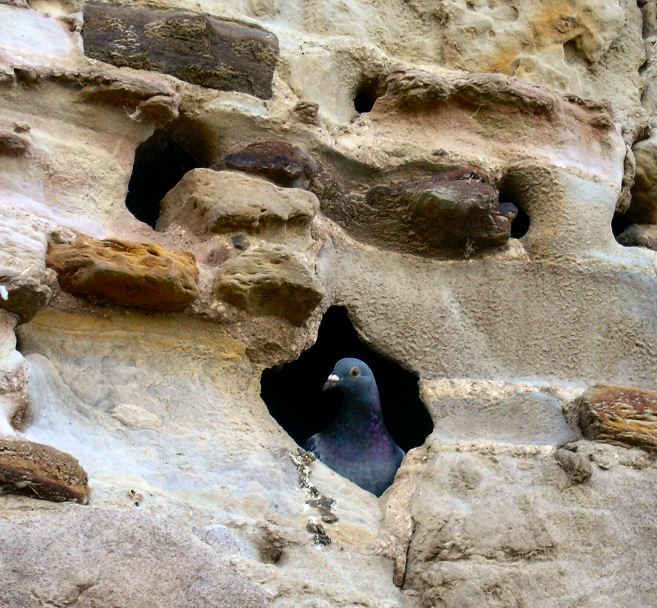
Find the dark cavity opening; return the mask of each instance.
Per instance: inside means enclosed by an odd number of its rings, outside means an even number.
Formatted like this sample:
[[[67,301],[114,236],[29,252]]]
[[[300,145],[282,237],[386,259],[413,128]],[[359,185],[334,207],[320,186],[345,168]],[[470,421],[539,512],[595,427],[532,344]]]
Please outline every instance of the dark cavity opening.
[[[628,227],[634,223],[627,216],[627,215],[619,212],[615,212],[611,224],[612,232],[615,238],[618,240],[618,238]]]
[[[346,310],[341,307],[331,307],[325,314],[321,323],[316,344],[302,354],[297,360],[279,367],[264,370],[261,380],[261,396],[273,417],[299,445],[311,436],[328,426],[337,415],[339,394],[335,391],[322,391],[322,386],[338,360],[345,357],[359,358],[368,364],[374,373],[381,398],[384,420],[389,431],[399,446],[406,451],[422,444],[433,429],[432,420],[419,396],[418,377],[377,353],[360,340],[348,317]]]
[[[511,225],[511,238],[520,239],[526,235],[530,226],[530,218],[518,202],[512,191],[508,188],[502,187],[499,194],[499,207],[500,211],[516,213]]]
[[[354,97],[354,107],[359,114],[366,113],[371,111],[379,95],[379,83],[377,79],[369,79],[363,81],[358,88]]]
[[[136,150],[132,173],[130,178],[126,200],[126,205],[129,211],[139,220],[154,228],[160,212],[160,201],[172,187],[176,185],[187,171],[204,165],[191,154],[167,131],[158,128],[152,136],[141,144]]]

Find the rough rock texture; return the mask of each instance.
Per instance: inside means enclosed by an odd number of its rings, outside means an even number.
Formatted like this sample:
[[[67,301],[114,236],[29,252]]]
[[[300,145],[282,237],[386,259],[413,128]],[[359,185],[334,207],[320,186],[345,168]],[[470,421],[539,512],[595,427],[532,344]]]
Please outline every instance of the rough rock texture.
[[[635,446],[651,451],[657,451],[657,391],[640,390],[636,388],[596,385],[579,397],[577,403],[579,410],[581,426],[586,436],[595,440],[630,447]]]
[[[636,608],[655,608],[657,465],[652,451],[583,438],[575,399],[596,382],[648,392],[657,389],[657,253],[646,246],[622,246],[610,230],[631,222],[648,238],[655,224],[653,125],[657,117],[657,11],[654,0],[441,0],[223,0],[81,3],[76,0],[0,0],[0,427],[4,438],[46,445],[76,458],[89,476],[90,505],[59,504],[15,494],[0,495],[0,604],[11,606],[271,606],[275,608]],[[323,312],[342,305],[363,342],[415,375],[435,429],[424,444],[408,451],[393,485],[379,500],[301,453],[260,400],[262,370],[296,359],[315,342]],[[121,298],[120,306],[66,293],[45,263],[47,242],[70,243],[82,235],[195,254],[187,285],[199,295],[178,313],[125,307],[127,292],[114,274],[104,274],[102,289]],[[647,441],[650,421],[624,406],[609,419]],[[308,413],[315,414],[328,370],[306,369],[303,378],[321,377],[307,392]],[[454,190],[477,211],[471,222],[461,206],[433,221]],[[236,305],[214,295],[220,277],[230,277]],[[288,285],[281,277],[290,266],[301,280]],[[135,218],[133,203],[144,206],[149,224]],[[436,177],[462,171],[449,188]],[[226,217],[239,217],[239,226],[223,232]],[[343,337],[328,329],[333,347],[339,351]],[[159,204],[172,187],[179,202]],[[128,187],[143,197],[126,205]],[[391,403],[404,412],[405,395]]]
[[[632,189],[632,202],[627,214],[629,220],[640,224],[642,223],[653,224],[657,223],[657,135],[652,128],[649,137],[636,143],[633,148],[636,164],[636,172],[635,179]]]
[[[283,141],[270,141],[251,144],[244,149],[225,157],[224,162],[227,168],[265,176],[281,186],[292,187],[306,187],[311,179],[319,173],[321,167],[314,159],[297,146],[293,146]]]
[[[278,315],[298,324],[305,321],[321,300],[324,294],[324,290],[312,271],[289,250],[282,246],[272,246],[267,248],[256,248],[246,252],[224,264],[214,284],[215,295],[253,314],[260,315]]]
[[[85,52],[89,57],[120,66],[164,72],[195,84],[220,90],[241,91],[265,98],[271,98],[271,82],[278,56],[278,42],[275,35],[252,25],[224,20],[191,11],[163,11],[146,8],[87,3],[84,7],[84,25],[82,30]]]
[[[47,257],[47,264],[56,270],[59,283],[64,290],[70,293],[94,298],[102,302],[153,310],[178,311],[189,305],[198,295],[197,281],[198,270],[192,253],[168,251],[156,244],[128,242],[117,239],[96,240],[88,237],[80,237],[70,244],[50,242]]]
[[[293,241],[301,245],[311,243],[310,224],[319,206],[316,197],[311,193],[295,189],[285,189],[274,185],[262,179],[230,171],[216,171],[209,169],[195,169],[185,174],[182,180],[165,196],[160,205],[161,209],[156,228],[162,231],[166,230],[173,224],[180,225],[200,236],[216,233],[238,233],[242,231],[275,241]]]
[[[0,309],[0,437],[12,437],[16,435],[16,430],[22,427],[23,418],[28,405],[27,385],[28,373],[23,356],[16,349],[16,337],[14,332],[17,324],[17,317]]]
[[[510,238],[511,220],[498,211],[498,193],[496,189],[484,182],[476,170],[464,169],[403,184],[395,187],[377,186],[367,192],[363,209],[354,220],[354,229],[368,238],[402,251],[424,254],[451,252],[467,257],[476,252],[503,246]]]
[[[5,492],[28,495],[36,498],[60,502],[70,500],[86,505],[89,501],[90,493],[87,474],[80,466],[77,460],[70,455],[46,445],[15,439],[0,439],[0,487]]]
[[[88,607],[107,604],[110,597],[115,606],[128,605],[138,608],[152,606],[154,596],[162,608],[181,608],[185,606],[264,608],[271,605],[266,596],[246,580],[228,561],[237,551],[232,544],[229,530],[225,538],[213,543],[200,542],[182,521],[165,516],[133,511],[117,512],[109,510],[76,507],[38,515],[20,515],[11,522],[0,523],[0,547],[4,555],[12,555],[12,563],[3,560],[0,572],[6,583],[0,591],[0,600],[4,605],[31,608],[60,604]],[[56,565],[51,564],[47,552],[30,541],[35,538],[47,538],[64,553]],[[20,535],[12,535],[11,530],[18,525],[24,532]]]

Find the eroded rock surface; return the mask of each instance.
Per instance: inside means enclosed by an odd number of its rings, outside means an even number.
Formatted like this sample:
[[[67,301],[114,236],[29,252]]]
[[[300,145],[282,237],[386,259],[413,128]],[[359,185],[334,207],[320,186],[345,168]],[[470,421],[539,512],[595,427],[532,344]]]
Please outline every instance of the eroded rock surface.
[[[125,512],[88,508],[83,511],[69,508],[60,512],[23,516],[13,524],[5,521],[0,524],[0,548],[5,556],[12,555],[12,562],[2,561],[0,572],[7,583],[0,591],[0,603],[31,608],[58,603],[86,606],[105,604],[110,596],[116,604],[147,608],[157,596],[160,607],[171,608],[193,604],[200,601],[206,606],[265,608],[272,605],[267,596],[256,588],[228,562],[232,552],[229,542],[208,544],[200,542],[182,522],[169,517],[141,512]],[[53,566],[40,543],[34,543],[36,539],[48,540],[61,548],[66,548],[66,557]],[[20,526],[25,534],[17,535],[9,533],[15,524]]]
[[[80,237],[70,244],[50,242],[47,257],[47,264],[56,270],[61,288],[70,293],[95,298],[102,302],[153,310],[176,311],[184,309],[198,296],[198,271],[193,255],[188,252],[178,252],[168,251],[154,243],[137,243],[113,239],[99,241],[88,237]]]
[[[317,199],[312,193],[295,189],[281,188],[262,179],[230,171],[216,171],[209,169],[195,169],[185,174],[183,178],[161,201],[161,212],[156,226],[158,230],[165,230],[172,224],[178,224],[201,236],[217,234],[246,232],[274,241],[296,241],[301,245],[310,243],[310,224],[319,206]]]
[[[58,502],[70,500],[86,505],[89,501],[90,493],[87,475],[74,457],[49,446],[18,439],[0,439],[0,486],[6,492],[31,496],[42,499]]]
[[[320,302],[324,294],[324,290],[312,271],[288,249],[282,246],[272,246],[252,249],[225,263],[214,284],[215,295],[253,314],[281,316],[297,324],[303,322]]]
[[[0,496],[0,604],[15,606],[271,606],[275,608],[487,608],[654,608],[656,466],[650,440],[652,412],[614,399],[597,425],[606,441],[636,439],[645,447],[625,447],[583,437],[575,400],[597,381],[642,392],[656,390],[657,255],[649,246],[654,222],[654,141],[649,126],[657,111],[657,25],[654,1],[576,0],[569,2],[450,0],[237,0],[135,4],[0,1],[0,431],[8,440],[43,445],[76,458],[89,477],[90,506],[36,500],[34,478],[13,479],[29,493]],[[435,429],[423,445],[409,451],[391,488],[378,500],[323,465],[300,456],[296,443],[277,425],[260,397],[262,369],[291,362],[315,342],[322,312],[334,304],[343,307],[358,336],[378,353],[414,373]],[[62,247],[83,234],[98,240],[63,255],[94,287],[74,298],[45,264],[47,239]],[[622,247],[611,234],[615,211],[638,225],[637,247]],[[318,408],[321,384],[331,369],[310,371],[322,378],[307,389],[307,408]],[[147,214],[133,217],[134,195],[151,189],[158,195],[141,199]],[[182,179],[164,203],[158,231],[153,229],[163,195]],[[515,208],[526,212],[525,235],[514,222]],[[175,311],[147,308],[162,297]],[[140,173],[145,151],[152,173]]]
[[[86,3],[84,9],[83,39],[86,55],[119,66],[160,71],[199,85],[216,89],[241,91],[265,98],[271,97],[271,83],[278,56],[278,42],[275,35],[252,25],[221,19],[205,14],[179,10],[162,11],[149,8],[112,6],[108,4]]]
[[[586,436],[595,440],[625,446],[637,446],[652,452],[657,451],[657,391],[642,390],[637,388],[596,385],[583,394],[578,400],[581,425]]]

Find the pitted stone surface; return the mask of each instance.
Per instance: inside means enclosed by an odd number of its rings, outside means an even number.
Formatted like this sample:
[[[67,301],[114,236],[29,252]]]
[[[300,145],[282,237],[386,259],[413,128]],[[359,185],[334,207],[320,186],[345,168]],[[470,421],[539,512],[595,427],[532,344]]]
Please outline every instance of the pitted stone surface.
[[[193,254],[186,252],[168,251],[154,243],[137,243],[115,239],[97,240],[86,237],[80,237],[71,244],[50,243],[47,256],[48,265],[55,268],[61,288],[71,293],[96,298],[102,302],[155,310],[173,311],[182,310],[198,296],[198,271]]]
[[[252,249],[225,263],[215,282],[214,289],[215,295],[253,314],[281,316],[297,324],[302,323],[320,302],[324,294],[324,290],[312,271],[306,266],[289,250],[281,246],[272,246]]]
[[[183,178],[161,201],[161,212],[156,226],[158,230],[165,230],[173,224],[181,225],[199,235],[247,232],[272,240],[290,240],[310,244],[310,224],[319,206],[317,199],[312,193],[297,189],[281,188],[261,178],[230,171],[215,171],[211,169],[195,169],[185,174]]]

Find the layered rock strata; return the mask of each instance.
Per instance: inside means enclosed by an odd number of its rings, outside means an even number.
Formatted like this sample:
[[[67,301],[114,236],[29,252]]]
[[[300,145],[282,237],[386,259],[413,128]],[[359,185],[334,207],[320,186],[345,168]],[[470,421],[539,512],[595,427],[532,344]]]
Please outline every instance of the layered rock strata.
[[[577,401],[582,427],[586,436],[595,440],[629,447],[636,446],[652,452],[657,451],[657,391],[641,390],[636,388],[596,385],[584,393]]]
[[[561,2],[450,0],[336,0],[119,3],[11,2],[0,3],[0,422],[12,455],[32,454],[9,485],[26,493],[0,496],[0,604],[15,606],[271,606],[275,608],[619,607],[654,606],[656,469],[651,444],[651,390],[655,390],[657,263],[652,249],[654,158],[651,123],[657,112],[655,2],[584,0]],[[379,501],[300,452],[260,399],[262,371],[296,359],[313,344],[325,309],[341,305],[365,345],[416,375],[435,429],[422,446],[409,450],[390,490]],[[90,505],[36,501],[39,483],[61,482],[53,496],[64,497],[71,460],[50,450],[71,455],[89,476]],[[88,282],[73,296],[45,262],[49,239]],[[601,380],[621,389],[590,407],[591,427],[581,426],[578,396]],[[327,371],[316,363],[292,380],[307,388],[308,413],[322,407],[319,392]],[[341,356],[342,336],[335,332],[327,357]],[[514,209],[525,211],[529,230],[520,235]],[[407,399],[401,394],[391,405],[403,422]],[[148,308],[162,297],[176,310]],[[617,243],[613,231],[635,224]]]

